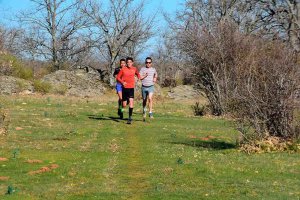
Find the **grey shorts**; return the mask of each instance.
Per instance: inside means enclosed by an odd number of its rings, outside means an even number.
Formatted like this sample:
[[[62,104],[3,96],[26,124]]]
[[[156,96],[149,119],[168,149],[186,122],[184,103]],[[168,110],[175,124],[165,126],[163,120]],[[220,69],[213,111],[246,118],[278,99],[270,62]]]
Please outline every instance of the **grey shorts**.
[[[145,99],[146,99],[149,94],[150,93],[154,93],[154,85],[150,86],[142,86],[142,98]]]

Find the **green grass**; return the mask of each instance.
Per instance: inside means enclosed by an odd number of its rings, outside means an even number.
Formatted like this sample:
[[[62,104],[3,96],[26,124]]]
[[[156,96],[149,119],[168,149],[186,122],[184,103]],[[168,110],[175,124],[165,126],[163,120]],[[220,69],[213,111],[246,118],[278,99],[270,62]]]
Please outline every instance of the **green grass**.
[[[117,120],[115,96],[104,99],[90,100],[49,96],[35,97],[0,97],[2,107],[8,110],[10,118],[9,132],[8,136],[0,136],[0,157],[8,158],[8,161],[0,161],[0,176],[8,176],[8,180],[0,180],[0,199],[168,199],[296,199],[300,199],[300,158],[299,153],[269,153],[248,155],[235,149],[236,132],[230,121],[205,117],[201,118],[193,116],[192,104],[167,101],[157,102],[155,106],[155,119],[144,123],[141,115],[140,100],[136,103],[133,117],[134,121],[132,125],[127,125],[125,120]],[[28,173],[56,163],[59,167],[48,172],[32,175]],[[18,190],[10,195],[5,195],[9,185]],[[31,159],[43,160],[43,163],[31,164],[25,162]]]

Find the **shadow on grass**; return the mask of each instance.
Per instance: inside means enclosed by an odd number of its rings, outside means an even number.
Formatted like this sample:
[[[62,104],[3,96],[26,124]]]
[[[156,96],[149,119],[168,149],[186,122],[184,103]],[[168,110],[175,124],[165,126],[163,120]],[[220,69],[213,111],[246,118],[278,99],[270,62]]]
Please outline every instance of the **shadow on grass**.
[[[120,117],[106,116],[102,116],[92,115],[88,115],[89,120],[90,119],[97,120],[111,120],[117,122],[123,121],[124,120],[128,120],[124,118],[122,119],[118,118]]]
[[[117,122],[123,121],[127,121],[129,119],[127,118],[120,119],[120,117],[109,116],[105,116],[101,115],[103,116],[92,115],[88,115],[89,120],[90,119],[97,120],[109,120]],[[143,120],[138,120],[134,118],[133,117],[133,121],[141,121]]]
[[[236,148],[236,145],[232,143],[229,143],[227,142],[214,139],[206,141],[202,140],[195,140],[177,141],[173,141],[169,143],[174,144],[179,144],[194,147],[200,148],[204,148],[218,150],[232,149]]]

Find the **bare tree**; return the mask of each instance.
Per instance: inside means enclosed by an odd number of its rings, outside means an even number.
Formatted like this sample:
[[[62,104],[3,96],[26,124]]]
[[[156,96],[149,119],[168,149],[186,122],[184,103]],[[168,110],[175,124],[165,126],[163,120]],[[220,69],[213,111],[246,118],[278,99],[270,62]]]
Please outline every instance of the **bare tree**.
[[[247,130],[254,130],[254,138],[261,137],[275,136],[283,138],[293,138],[298,134],[293,121],[295,105],[295,93],[299,84],[300,76],[299,65],[297,62],[297,54],[293,53],[285,44],[277,40],[271,41],[263,38],[259,38],[255,35],[247,34],[241,26],[246,24],[236,22],[237,15],[222,18],[220,14],[209,15],[211,3],[218,4],[222,2],[212,1],[198,1],[195,0],[186,2],[200,3],[199,5],[203,7],[187,4],[187,10],[179,16],[179,21],[170,25],[177,28],[177,36],[178,46],[191,60],[194,67],[194,74],[197,80],[197,84],[205,93],[212,107],[213,114],[218,115],[225,113],[231,114],[239,123],[243,127],[251,127]],[[216,12],[214,8],[212,12]],[[246,133],[242,129],[241,132]]]
[[[241,23],[242,17],[239,12],[243,13],[240,8],[240,1],[232,0],[227,0],[217,1],[211,0],[207,1],[203,0],[187,0],[184,12],[178,13],[176,20],[168,20],[172,30],[177,33],[176,38],[179,47],[190,59],[194,67],[194,75],[197,82],[196,86],[204,92],[209,100],[213,115],[221,115],[225,112],[226,99],[230,92],[229,81],[232,78],[230,73],[227,73],[231,66],[234,55],[226,48],[231,48],[230,45],[234,45],[233,41],[234,33],[238,27],[232,24]]]
[[[157,51],[153,53],[152,57],[153,57],[154,62],[159,75],[159,79],[158,80],[160,84],[164,87],[170,87],[170,90],[180,82],[184,83],[184,77],[176,76],[179,74],[188,74],[189,68],[186,68],[186,64],[188,61],[186,55],[181,52],[177,46],[174,32],[168,30],[163,33],[157,41],[156,47]]]
[[[97,1],[93,0],[89,0],[88,2],[82,10],[89,20],[93,21],[93,26],[91,29],[95,31],[94,34],[99,34],[96,38],[98,41],[98,47],[103,54],[102,55],[108,63],[108,68],[110,75],[110,84],[113,85],[115,80],[113,74],[116,62],[120,56],[129,55],[133,56],[139,48],[137,47],[147,41],[152,34],[153,16],[147,17],[143,16],[144,2],[137,3],[133,0],[110,0],[107,9]]]
[[[3,50],[7,51],[16,55],[19,54],[20,50],[19,46],[20,44],[20,39],[22,36],[23,31],[21,29],[13,28],[8,28],[4,26],[1,26],[0,29],[0,51]]]
[[[79,15],[79,10],[82,0],[74,0],[70,1],[66,0],[30,0],[36,6],[31,11],[25,12],[21,12],[18,16],[21,23],[25,26],[24,29],[30,29],[30,33],[25,36],[24,40],[28,42],[27,51],[42,56],[46,59],[51,59],[55,70],[58,70],[66,60],[68,60],[73,56],[87,49],[88,47],[88,39],[84,44],[78,45],[78,40],[84,41],[83,33],[81,30],[86,27],[87,21]]]
[[[230,96],[231,102],[230,111],[233,115],[241,127],[250,127],[255,131],[250,131],[244,128],[239,130],[249,139],[256,138],[262,138],[270,136],[275,136],[283,138],[296,138],[300,133],[297,133],[297,124],[294,120],[295,102],[297,87],[299,85],[300,75],[299,64],[297,64],[297,57],[287,45],[279,41],[269,41],[252,37],[239,35],[234,39],[238,41],[237,46],[239,53],[235,55],[234,68],[236,73],[235,82],[235,92]]]
[[[253,32],[258,32],[271,38],[280,38],[288,42],[292,46],[295,51],[300,52],[300,2],[297,0],[253,0],[251,1],[246,1],[251,8],[250,12],[252,16],[254,16],[251,27]]]

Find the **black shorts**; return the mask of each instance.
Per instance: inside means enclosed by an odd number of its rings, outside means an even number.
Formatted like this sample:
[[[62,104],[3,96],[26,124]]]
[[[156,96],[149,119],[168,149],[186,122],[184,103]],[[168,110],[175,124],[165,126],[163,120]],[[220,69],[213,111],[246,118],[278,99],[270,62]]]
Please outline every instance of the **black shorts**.
[[[126,101],[130,98],[134,98],[134,88],[123,88],[122,91],[122,97],[123,101]]]

